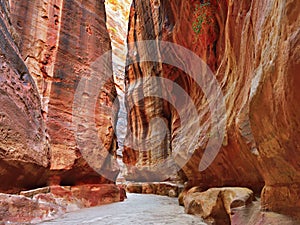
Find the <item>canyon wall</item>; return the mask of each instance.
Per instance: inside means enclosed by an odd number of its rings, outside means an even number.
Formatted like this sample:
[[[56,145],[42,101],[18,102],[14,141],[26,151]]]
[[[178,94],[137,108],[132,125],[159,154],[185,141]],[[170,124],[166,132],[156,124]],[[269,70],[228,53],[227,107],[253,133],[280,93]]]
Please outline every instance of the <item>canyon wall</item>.
[[[158,173],[162,170],[156,166],[171,156],[180,170],[180,176],[188,182],[188,187],[199,186],[204,189],[217,186],[247,186],[257,192],[262,191],[262,209],[299,215],[300,206],[298,201],[300,193],[299,184],[300,179],[299,156],[299,97],[295,91],[300,84],[296,74],[299,69],[299,43],[300,21],[299,16],[300,2],[295,0],[281,1],[258,1],[254,0],[232,1],[219,0],[201,1],[139,0],[134,0],[130,16],[128,40],[128,60],[133,63],[126,68],[126,102],[128,113],[128,128],[123,155],[123,160],[129,169],[129,176],[136,180],[149,179],[149,175]],[[214,87],[206,77],[211,70],[223,93],[226,111],[220,118],[213,118],[209,103],[215,99],[207,99],[205,94],[214,92]],[[143,44],[139,45],[134,42],[146,40],[166,41],[183,46],[196,54],[193,58],[183,58],[174,51],[168,52],[161,43],[155,42],[150,48]],[[210,138],[218,134],[211,132],[215,123],[225,122],[225,132],[221,147],[217,149],[205,149]],[[198,55],[210,68],[201,67],[198,75],[203,81],[201,86],[187,73],[178,68],[183,64],[186,68],[191,67]],[[194,106],[199,116],[199,121],[192,118],[183,124],[180,115],[191,112]],[[207,155],[211,158],[204,158],[208,163],[214,159],[207,169],[199,171],[200,160]],[[177,96],[176,89],[177,84],[191,97],[192,103],[184,96]],[[139,62],[148,54],[158,54],[157,61]],[[178,62],[178,67],[161,63],[168,57]],[[162,96],[174,96],[172,104],[152,93]],[[171,80],[173,84],[163,86],[163,77]],[[193,153],[183,165],[181,160],[191,152]],[[147,83],[152,77],[159,77],[156,83]],[[160,128],[167,128],[167,134],[160,133]]]
[[[158,54],[158,46],[154,44],[153,49],[146,49],[141,47],[141,51],[130,44],[138,41],[159,39],[161,28],[162,23],[160,14],[161,8],[156,6],[160,2],[150,1],[133,1],[130,15],[128,37],[128,61],[133,61],[134,63],[127,66],[126,70],[125,83],[126,90],[125,97],[128,116],[128,127],[123,154],[123,160],[128,169],[127,179],[143,181],[161,181],[165,175],[161,173],[164,159],[171,153],[170,148],[170,135],[165,133],[166,129],[170,125],[165,110],[166,104],[163,100],[153,96],[153,94],[162,95],[161,85],[159,81],[149,87],[146,82],[140,82],[144,79],[155,76],[162,77],[162,63],[150,61],[139,62],[140,55],[147,54],[153,54],[151,51]],[[147,96],[141,99],[140,96]]]
[[[33,185],[40,185],[44,183],[43,175],[46,167],[50,164],[48,156],[49,151],[46,139],[45,124],[42,116],[40,98],[34,81],[32,78],[14,41],[14,37],[15,31],[10,22],[9,11],[9,6],[7,1],[1,1],[0,26],[0,84],[0,153],[0,177],[1,179],[0,192],[13,192],[20,187],[25,187],[29,188]]]
[[[10,182],[17,180],[21,182],[0,185],[4,190],[6,186],[16,187],[16,190],[39,186],[56,184],[69,185],[92,183],[111,183],[116,177],[119,172],[114,159],[116,152],[116,138],[114,134],[115,116],[119,104],[115,99],[117,95],[112,77],[111,53],[107,54],[106,65],[97,64],[102,55],[111,50],[110,40],[106,26],[106,18],[104,1],[56,0],[1,1],[1,56],[1,104],[1,140],[1,175],[5,181]],[[85,132],[90,126],[85,124],[74,126],[74,102],[77,97],[83,103],[81,111],[90,106],[80,99],[95,100],[94,108],[88,110],[92,111],[85,120],[94,121],[96,136],[86,136]],[[94,78],[104,83],[97,93],[91,94],[87,84],[90,77]],[[99,175],[95,170],[104,168],[110,173],[108,177]],[[81,149],[76,140],[80,140],[88,150],[82,154]],[[82,89],[78,93],[77,86]],[[11,172],[18,177],[11,176]]]

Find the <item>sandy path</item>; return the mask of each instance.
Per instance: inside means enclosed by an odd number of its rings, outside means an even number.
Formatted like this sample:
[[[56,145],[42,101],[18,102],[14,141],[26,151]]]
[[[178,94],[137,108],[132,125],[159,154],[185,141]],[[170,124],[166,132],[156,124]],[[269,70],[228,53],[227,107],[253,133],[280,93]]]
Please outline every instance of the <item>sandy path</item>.
[[[184,208],[178,205],[177,198],[171,198],[163,196],[151,195],[128,194],[128,198],[126,201],[119,203],[115,203],[98,207],[85,209],[79,211],[66,214],[61,218],[48,222],[44,222],[40,224],[72,225],[91,224],[96,225],[100,224],[107,225],[119,225],[144,224],[148,225],[152,224],[159,225],[165,225],[169,224],[178,225],[182,224],[186,225],[193,224],[205,225],[201,218],[190,215],[184,214]]]

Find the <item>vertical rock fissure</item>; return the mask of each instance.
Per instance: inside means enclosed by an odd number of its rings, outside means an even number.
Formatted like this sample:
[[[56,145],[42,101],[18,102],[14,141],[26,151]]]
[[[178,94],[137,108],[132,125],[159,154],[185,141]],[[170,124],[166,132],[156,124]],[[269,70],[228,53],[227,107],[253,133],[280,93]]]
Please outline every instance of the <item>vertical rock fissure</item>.
[[[106,22],[109,33],[111,39],[112,51],[113,73],[114,81],[118,96],[119,102],[119,110],[117,118],[116,131],[117,139],[118,143],[117,156],[118,162],[121,168],[121,172],[119,176],[122,177],[122,170],[125,169],[122,162],[122,154],[127,124],[127,114],[125,106],[125,69],[127,50],[127,40],[128,26],[130,7],[132,0],[105,0],[106,14]]]

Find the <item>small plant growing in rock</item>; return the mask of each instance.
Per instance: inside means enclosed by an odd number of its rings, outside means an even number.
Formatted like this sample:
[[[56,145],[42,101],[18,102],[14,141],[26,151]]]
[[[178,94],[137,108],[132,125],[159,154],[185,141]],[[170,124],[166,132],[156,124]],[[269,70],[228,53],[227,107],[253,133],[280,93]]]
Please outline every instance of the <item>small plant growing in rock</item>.
[[[210,24],[211,18],[211,16],[207,14],[207,6],[208,8],[211,4],[208,0],[207,2],[201,1],[200,3],[196,4],[194,11],[194,15],[195,19],[192,24],[192,26],[193,30],[197,36],[197,40],[198,38],[202,31],[203,25],[208,24]]]

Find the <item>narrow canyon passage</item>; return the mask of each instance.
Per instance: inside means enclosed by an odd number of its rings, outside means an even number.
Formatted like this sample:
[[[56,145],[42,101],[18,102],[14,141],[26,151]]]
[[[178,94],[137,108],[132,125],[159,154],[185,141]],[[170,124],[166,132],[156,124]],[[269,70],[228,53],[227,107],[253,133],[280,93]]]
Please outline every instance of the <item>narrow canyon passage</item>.
[[[212,225],[212,223],[203,221],[202,218],[192,215],[186,214],[184,211],[184,207],[179,206],[177,199],[164,196],[152,195],[130,194],[129,192],[127,201],[119,203],[114,203],[110,204],[86,209],[66,214],[58,219],[43,222],[38,224],[45,225],[134,225],[138,224],[149,225]],[[286,216],[270,212],[262,213],[260,211],[260,201],[255,201],[245,209],[241,208],[235,210],[233,219],[231,225],[260,225],[264,224],[269,225],[299,225],[300,221],[296,221]],[[224,220],[214,225],[225,225]]]
[[[112,68],[115,85],[118,96],[119,104],[119,111],[117,115],[117,121],[115,127],[115,133],[117,137],[118,149],[116,150],[117,156],[117,160],[121,170],[119,176],[121,181],[126,170],[122,160],[124,141],[125,140],[127,124],[127,114],[125,104],[125,69],[127,53],[127,43],[128,27],[130,8],[132,0],[105,0],[106,18],[106,24],[111,40],[112,50]]]
[[[105,224],[118,225],[143,224],[164,225],[168,224],[231,225],[300,225],[300,96],[298,92],[300,85],[300,6],[300,0],[69,0],[0,0],[0,224]]]

